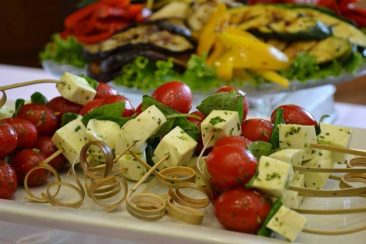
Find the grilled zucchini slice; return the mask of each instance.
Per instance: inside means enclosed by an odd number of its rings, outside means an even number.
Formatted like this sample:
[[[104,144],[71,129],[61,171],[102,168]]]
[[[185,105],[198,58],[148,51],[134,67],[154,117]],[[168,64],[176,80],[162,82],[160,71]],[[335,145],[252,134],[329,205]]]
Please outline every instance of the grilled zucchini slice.
[[[338,59],[345,57],[347,57],[352,51],[352,45],[346,40],[341,38],[335,37],[330,37],[320,41],[309,50],[308,51],[309,54],[315,57],[317,63],[321,64],[326,63],[333,60]]]
[[[309,51],[310,49],[316,45],[317,45],[317,41],[300,41],[296,42],[293,42],[287,46],[285,50],[284,51],[290,60],[294,60],[299,53],[305,53]]]

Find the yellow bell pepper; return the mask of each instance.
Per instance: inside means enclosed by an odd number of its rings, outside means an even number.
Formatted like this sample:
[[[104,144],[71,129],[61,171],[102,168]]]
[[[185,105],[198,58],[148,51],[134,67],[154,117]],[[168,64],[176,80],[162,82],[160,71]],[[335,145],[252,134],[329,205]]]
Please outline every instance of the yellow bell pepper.
[[[234,71],[233,64],[233,59],[223,59],[215,62],[216,72],[218,76],[219,77],[223,80],[228,81],[232,80]]]
[[[280,75],[276,72],[267,70],[253,70],[253,72],[254,72],[265,79],[274,83],[278,84],[283,87],[286,88],[290,87],[289,86],[289,81],[284,77]]]
[[[286,69],[290,64],[288,57],[284,53],[277,49],[261,41],[252,35],[244,31],[234,30],[230,28],[226,31],[222,32],[219,36],[220,40],[231,49],[229,56],[234,58],[233,64],[235,68],[253,68],[269,70],[277,70]]]
[[[227,9],[225,4],[221,3],[219,3],[216,8],[216,9],[211,15],[209,19],[205,25],[202,29],[199,35],[198,42],[198,46],[197,51],[198,55],[202,55],[204,53],[209,53],[213,46],[217,37],[217,32],[218,27],[223,25],[223,22],[229,18],[229,14],[225,12],[228,10]]]
[[[225,51],[225,46],[218,38],[214,44],[214,48],[212,52],[209,57],[208,57],[206,62],[207,62],[208,65],[212,65],[222,56]]]

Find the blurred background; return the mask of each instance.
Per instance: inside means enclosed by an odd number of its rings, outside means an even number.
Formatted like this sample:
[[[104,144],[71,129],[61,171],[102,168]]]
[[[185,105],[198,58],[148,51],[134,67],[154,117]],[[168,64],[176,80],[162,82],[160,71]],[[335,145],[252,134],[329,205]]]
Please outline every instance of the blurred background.
[[[77,5],[80,1],[72,0],[14,0],[9,1],[0,1],[0,63],[6,64],[35,67],[41,67],[39,56],[39,52],[44,48],[45,44],[49,41],[52,34],[63,30],[63,22],[66,16],[77,9]],[[360,104],[366,104],[366,76],[360,78],[348,81],[337,85],[337,91],[335,95],[336,101]]]

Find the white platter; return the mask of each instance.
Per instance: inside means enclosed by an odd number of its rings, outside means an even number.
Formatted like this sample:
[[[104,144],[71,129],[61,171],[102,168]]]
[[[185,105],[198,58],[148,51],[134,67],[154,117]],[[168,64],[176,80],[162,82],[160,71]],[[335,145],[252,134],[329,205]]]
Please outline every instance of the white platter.
[[[14,200],[0,200],[0,220],[14,223],[58,229],[104,236],[148,243],[263,243],[274,243],[276,239],[265,238],[224,230],[222,228],[215,218],[211,207],[206,209],[206,215],[203,224],[199,226],[190,225],[174,220],[167,216],[157,222],[148,222],[137,219],[128,214],[124,206],[121,210],[111,213],[105,213],[88,199],[80,209],[71,209],[27,202],[24,198],[25,194],[23,189],[19,187]],[[309,222],[308,226],[328,229],[350,227],[366,223],[366,213],[334,216],[307,215]],[[307,198],[302,207],[331,209],[332,208],[345,208],[366,206],[366,198],[325,198],[319,199]],[[296,241],[303,243],[360,243],[365,243],[366,231],[346,235],[326,236],[302,233]],[[353,129],[353,135],[351,147],[355,148],[366,149],[366,129]],[[42,192],[43,186],[33,190],[37,193]],[[332,187],[331,180],[326,187]]]

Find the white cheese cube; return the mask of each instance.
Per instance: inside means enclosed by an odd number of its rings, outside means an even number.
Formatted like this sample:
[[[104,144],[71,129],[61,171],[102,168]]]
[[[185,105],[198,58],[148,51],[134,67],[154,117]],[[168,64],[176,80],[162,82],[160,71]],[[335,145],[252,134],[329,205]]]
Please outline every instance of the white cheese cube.
[[[310,144],[316,144],[317,142],[315,128],[314,126],[309,126],[290,124],[279,124],[279,145],[281,149],[291,148],[296,149],[303,149],[304,151],[302,160],[308,160],[314,158],[316,155],[317,150],[310,147]]]
[[[96,140],[101,141],[102,141],[108,145],[111,149],[115,149],[115,145],[117,140],[119,140],[119,137],[120,127],[117,123],[113,122],[114,121],[90,119],[87,125],[87,134],[90,141]]]
[[[61,80],[57,83],[56,87],[62,96],[66,99],[72,102],[76,103],[80,105],[84,105],[88,102],[93,100],[96,94],[96,90],[89,84],[85,78],[71,74],[72,73],[65,72],[60,79]]]
[[[321,132],[317,138],[319,144],[325,144],[342,148],[348,148],[352,135],[352,133],[350,129],[346,127],[337,126],[329,124],[322,123],[320,124]],[[336,152],[333,152],[332,159],[334,163],[341,164],[345,163],[345,154]]]
[[[303,150],[301,149],[283,149],[281,150],[276,152],[270,155],[269,156],[269,157],[282,161],[286,162],[292,165],[293,166],[300,166],[302,162],[303,152]]]
[[[238,112],[234,111],[218,110],[214,110],[202,121],[201,125],[202,139],[204,145],[207,145],[209,138],[210,140],[208,147],[212,147],[219,138],[226,136],[236,136],[241,134],[241,125]]]
[[[57,148],[63,150],[63,154],[69,162],[74,163],[78,158],[80,154],[82,148],[85,144],[89,142],[87,134],[87,129],[81,121],[81,115],[78,118],[70,122],[56,131],[52,138],[53,143],[55,144]]]
[[[292,166],[288,163],[268,157],[262,156],[259,161],[256,178],[252,182],[251,187],[258,189],[266,193],[271,196],[282,197],[286,188],[287,183],[291,181],[294,174],[293,171]]]
[[[291,241],[294,241],[303,229],[307,223],[307,219],[302,215],[282,205],[278,211],[276,213],[271,219],[266,226],[268,228],[275,232]]]
[[[301,205],[303,197],[299,195],[297,191],[293,191],[285,189],[284,192],[282,200],[283,204],[284,205],[289,208],[297,208]],[[289,185],[291,186],[298,187],[304,187],[304,175],[301,173],[297,172],[296,171],[292,180]]]
[[[130,180],[135,181],[137,181],[141,179],[147,171],[147,169],[133,156],[129,153],[125,153],[117,162],[122,170],[123,172],[123,176]],[[136,155],[140,157],[143,161],[146,161],[146,156],[144,151],[139,152],[141,153],[136,153]]]
[[[308,172],[303,172],[303,173],[305,177],[305,187],[319,189],[325,186],[327,182],[330,175],[330,173]],[[319,150],[318,155],[318,156],[311,160],[302,164],[303,167],[326,168],[330,168],[334,167],[334,164],[330,155],[329,151],[323,150]]]
[[[164,114],[154,105],[152,105],[140,114],[135,118],[126,122],[122,127],[120,131],[120,140],[117,141],[116,146],[116,153],[121,153],[127,149],[131,144],[135,143],[131,150],[135,152],[140,152],[143,146],[148,139],[152,136],[165,124],[167,120]]]
[[[14,110],[9,107],[10,106],[4,105],[0,108],[0,120],[8,118],[11,118],[13,116],[14,112]]]
[[[154,162],[157,163],[161,159],[169,155],[169,158],[159,167],[160,169],[168,167],[176,166],[181,163],[189,160],[192,156],[197,145],[197,142],[191,137],[182,129],[178,126],[177,126],[162,138],[162,139],[156,148],[154,152],[154,157],[155,155]]]

